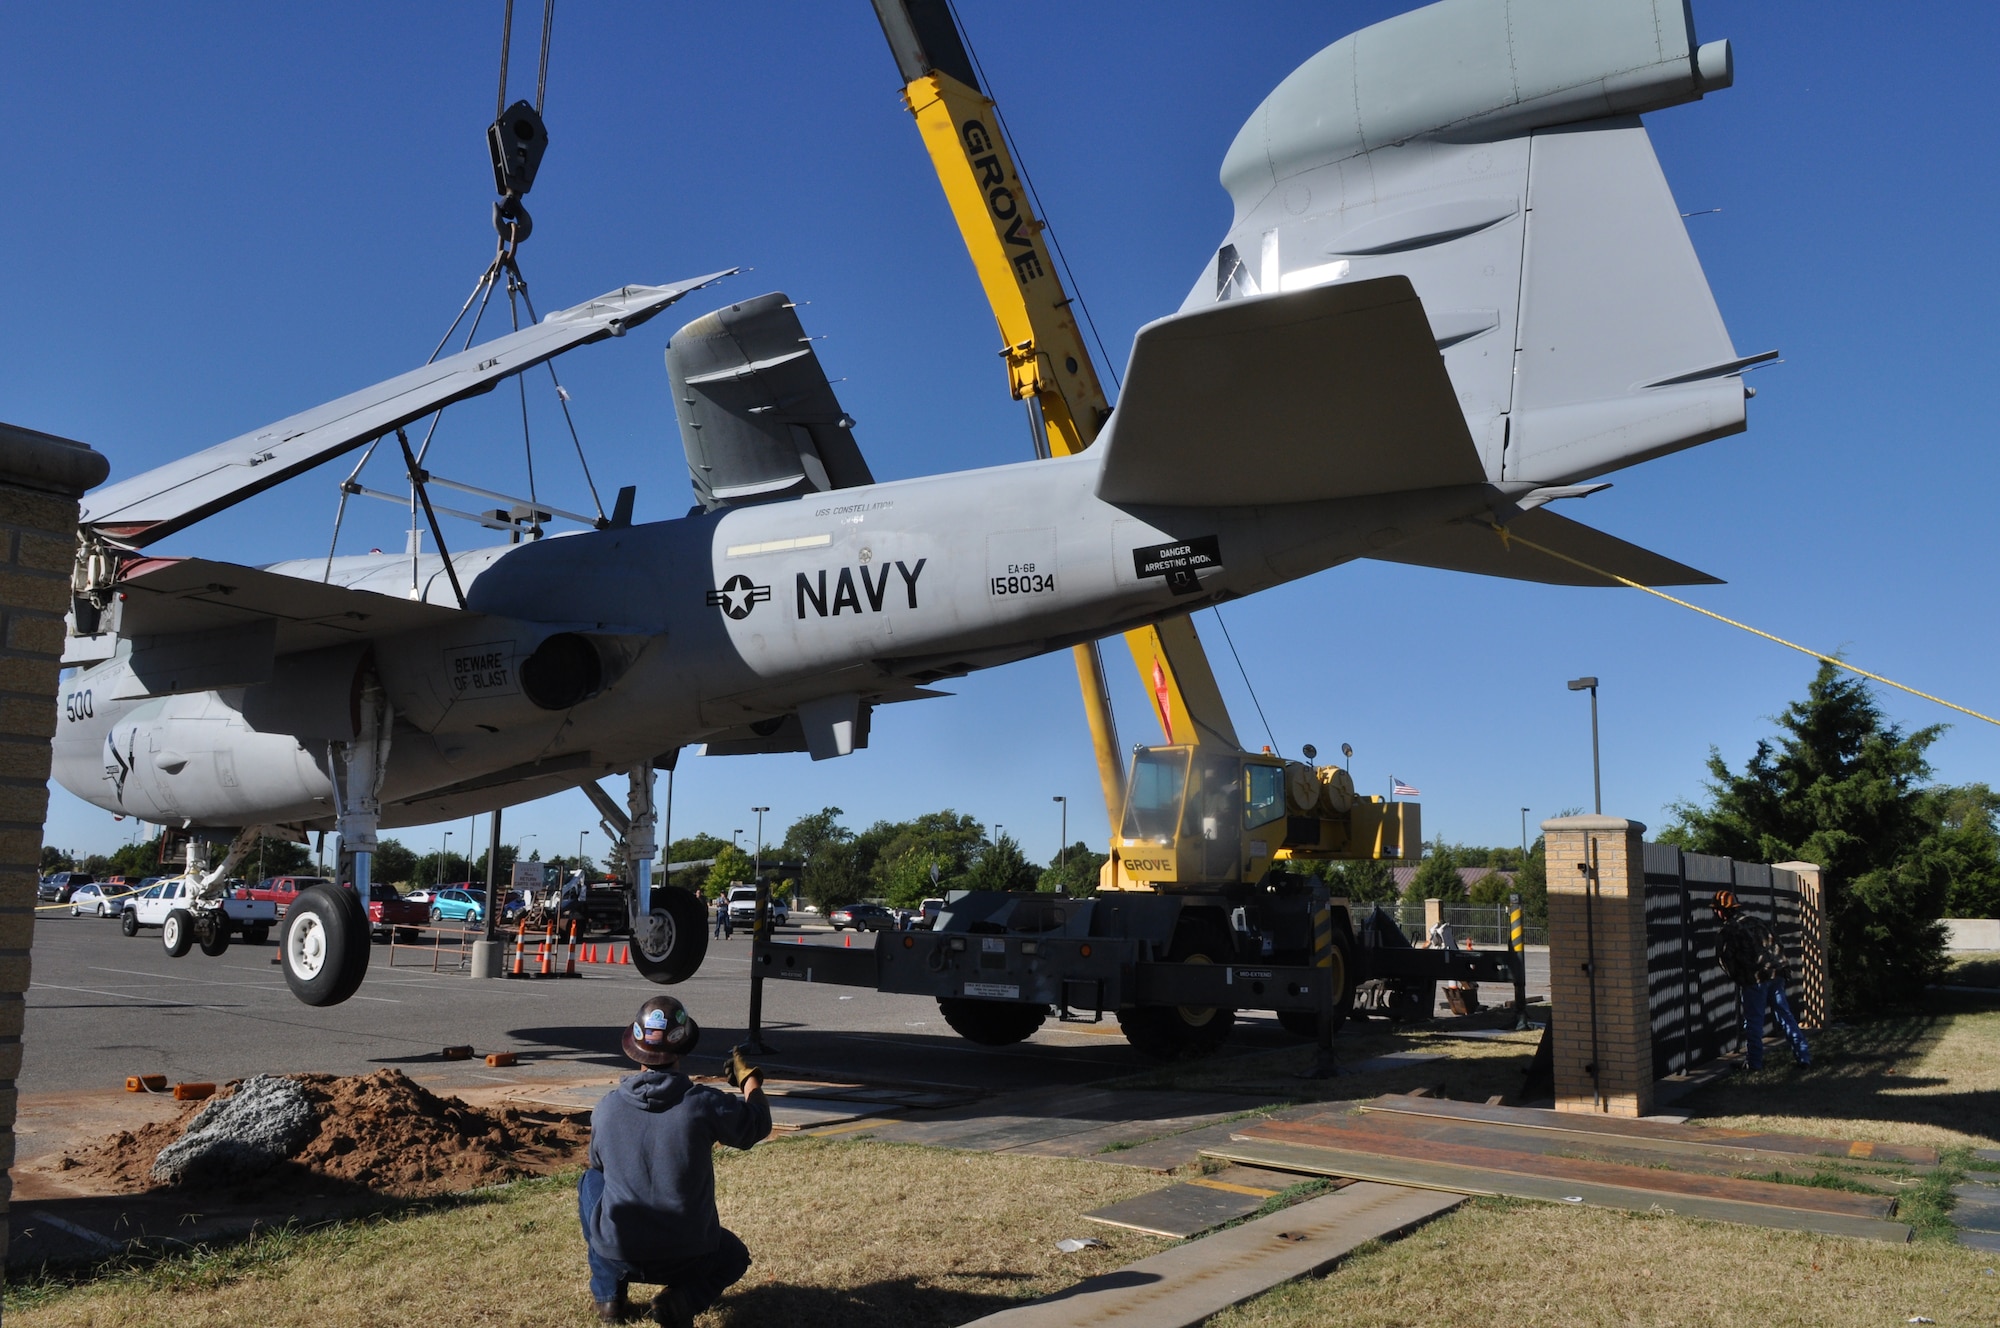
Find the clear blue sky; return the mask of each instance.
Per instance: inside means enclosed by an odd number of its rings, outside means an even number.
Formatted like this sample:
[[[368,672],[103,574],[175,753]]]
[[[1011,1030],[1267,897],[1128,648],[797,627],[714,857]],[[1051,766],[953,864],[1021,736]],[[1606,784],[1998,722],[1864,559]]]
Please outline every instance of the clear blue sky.
[[[0,21],[0,111],[8,128],[4,258],[0,257],[0,418],[92,442],[123,477],[420,363],[492,251],[483,129],[493,110],[499,2],[447,5],[14,5]],[[1988,91],[2000,9],[1695,1],[1700,36],[1735,41],[1737,88],[1648,119],[1670,181],[1692,233],[1739,351],[1782,348],[1786,363],[1758,372],[1749,433],[1628,472],[1571,514],[1726,578],[1699,602],[1989,712],[2000,711],[1991,589],[1996,455],[1992,409],[1996,123]],[[738,264],[756,268],[624,339],[572,355],[560,366],[601,488],[637,483],[642,520],[677,515],[690,500],[659,352],[684,317],[773,288],[797,298],[878,477],[890,478],[1024,458],[1026,430],[998,372],[995,331],[908,116],[869,4],[568,3],[558,9],[548,103],[553,145],[530,203],[538,226],[521,259],[544,311],[631,281],[654,282]],[[1426,831],[1469,842],[1513,843],[1523,805],[1534,819],[1590,801],[1587,704],[1562,684],[1581,672],[1602,677],[1606,810],[1661,825],[1668,803],[1699,792],[1710,744],[1739,764],[1812,673],[1812,661],[1631,592],[1541,588],[1365,562],[1325,573],[1225,610],[1281,749],[1352,743],[1365,790],[1395,774],[1422,788]],[[965,22],[1118,367],[1137,328],[1179,304],[1230,215],[1214,173],[1238,125],[1277,80],[1329,41],[1405,6],[1389,3],[960,3]],[[1106,834],[1069,659],[1063,654],[954,682],[955,697],[881,711],[870,751],[816,766],[802,756],[685,760],[677,784],[675,831],[750,829],[750,805],[771,805],[766,831],[832,803],[855,825],[950,805],[1014,832],[1036,858],[1056,850],[1056,794],[1069,794],[1071,838]],[[193,530],[165,548],[255,563],[324,552],[339,478],[330,467]],[[521,489],[519,431],[492,400],[448,415],[433,466]],[[1905,727],[1954,720],[1933,754],[1942,780],[1993,780],[2000,730],[1888,692],[1884,709]],[[597,818],[576,793],[511,812],[508,836],[557,853]],[[56,789],[49,836],[64,847],[109,847],[126,829]],[[545,497],[585,505],[579,474],[543,415],[537,457]],[[387,505],[363,504],[342,549],[400,548],[403,519]],[[1128,661],[1111,647],[1125,740],[1155,738]],[[1204,614],[1245,740],[1263,740],[1254,710]],[[532,96],[533,6],[516,47],[515,92]]]

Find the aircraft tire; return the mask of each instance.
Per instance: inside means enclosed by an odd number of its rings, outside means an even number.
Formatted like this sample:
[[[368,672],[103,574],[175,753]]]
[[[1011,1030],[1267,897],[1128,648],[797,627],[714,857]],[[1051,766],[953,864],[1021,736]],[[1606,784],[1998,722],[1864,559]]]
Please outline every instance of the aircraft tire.
[[[1149,1058],[1167,1061],[1197,1059],[1214,1053],[1226,1040],[1235,1022],[1234,1010],[1217,1007],[1145,1006],[1118,1010],[1118,1020],[1128,1042]],[[1184,915],[1177,926],[1168,958],[1170,962],[1199,963],[1226,963],[1232,960],[1227,940],[1220,930],[1199,918]]]
[[[356,895],[328,886],[312,886],[299,893],[289,912],[280,941],[280,956],[287,984],[297,999],[310,1006],[321,1007],[342,1003],[355,993],[365,976],[370,956],[370,923]]]
[[[1048,1015],[1048,1007],[1043,1005],[958,998],[938,998],[940,1014],[952,1029],[970,1041],[987,1046],[1006,1046],[1024,1041],[1042,1026]]]
[[[135,910],[128,908],[121,913],[120,922],[120,929],[122,934],[127,937],[135,936],[138,931],[138,924]]]
[[[270,929],[269,924],[256,924],[245,929],[243,933],[243,942],[254,945],[261,945],[269,939]]]
[[[174,909],[167,914],[162,926],[162,940],[166,953],[171,957],[178,959],[189,953],[194,944],[194,927],[191,913],[182,909]]]
[[[685,889],[664,885],[652,891],[653,910],[650,919],[642,919],[629,947],[633,965],[650,981],[666,986],[692,978],[705,957],[709,939],[707,911],[701,900]]]
[[[226,919],[218,917],[212,920],[211,929],[207,930],[198,941],[199,947],[204,955],[212,958],[221,956],[226,952],[230,944],[230,936],[229,925]]]

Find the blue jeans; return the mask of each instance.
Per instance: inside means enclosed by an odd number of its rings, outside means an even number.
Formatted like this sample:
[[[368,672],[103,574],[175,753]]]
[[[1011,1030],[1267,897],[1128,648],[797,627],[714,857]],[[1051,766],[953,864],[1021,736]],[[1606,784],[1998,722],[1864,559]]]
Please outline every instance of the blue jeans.
[[[601,1305],[619,1299],[629,1281],[679,1289],[692,1312],[698,1314],[716,1303],[723,1291],[740,1279],[751,1265],[751,1255],[739,1238],[724,1228],[717,1249],[685,1258],[644,1265],[629,1264],[601,1254],[589,1244],[589,1220],[600,1202],[604,1186],[603,1172],[590,1168],[583,1172],[579,1186],[579,1219],[583,1225],[590,1276],[590,1289],[593,1300]]]
[[[1782,980],[1774,980],[1742,987],[1741,991],[1747,1068],[1754,1071],[1762,1068],[1764,1055],[1763,1039],[1767,1005],[1776,1018],[1792,1047],[1797,1060],[1802,1066],[1812,1064],[1809,1047],[1790,1009]]]

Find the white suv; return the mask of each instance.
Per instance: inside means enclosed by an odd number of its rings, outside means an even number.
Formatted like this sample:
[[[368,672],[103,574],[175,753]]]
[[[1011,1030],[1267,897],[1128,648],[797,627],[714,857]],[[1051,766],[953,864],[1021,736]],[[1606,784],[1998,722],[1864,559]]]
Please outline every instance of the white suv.
[[[728,893],[728,911],[732,924],[746,926],[754,923],[757,891],[755,886],[738,885],[731,887]],[[770,920],[773,927],[789,925],[789,910],[783,901],[774,896],[769,900]]]

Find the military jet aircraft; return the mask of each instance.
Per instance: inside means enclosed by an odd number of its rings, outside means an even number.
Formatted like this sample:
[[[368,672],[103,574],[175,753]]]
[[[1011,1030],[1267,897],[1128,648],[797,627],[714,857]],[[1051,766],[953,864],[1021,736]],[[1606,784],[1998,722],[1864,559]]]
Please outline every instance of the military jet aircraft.
[[[658,982],[689,977],[707,944],[697,900],[652,882],[654,769],[692,743],[716,753],[798,751],[828,760],[867,745],[874,708],[926,696],[931,685],[1370,558],[1557,584],[1605,583],[1508,535],[1650,585],[1710,581],[1701,573],[1555,514],[1548,504],[1598,490],[1603,474],[1744,429],[1750,357],[1733,348],[1639,117],[1730,84],[1728,44],[1698,45],[1681,0],[1450,0],[1349,35],[1307,61],[1266,99],[1235,139],[1221,170],[1236,216],[1179,311],[1140,330],[1108,431],[1083,455],[876,483],[790,300],[776,292],[730,305],[681,327],[664,351],[697,507],[680,519],[634,525],[628,498],[599,529],[440,557],[390,554],[247,567],[151,552],[178,530],[576,346],[636,329],[720,275],[615,290],[518,331],[87,496],[54,774],[95,805],[231,845],[220,861],[195,867],[213,893],[259,828],[337,830],[365,900],[378,829],[482,813],[579,785],[623,824],[636,873],[634,962]],[[309,1005],[345,1001],[364,976],[369,945],[352,891],[302,893],[282,944],[287,982]],[[215,915],[196,907],[176,935],[211,944]],[[623,813],[595,781],[616,773],[628,783]],[[1022,263],[1048,265],[1037,236],[1020,235]]]

